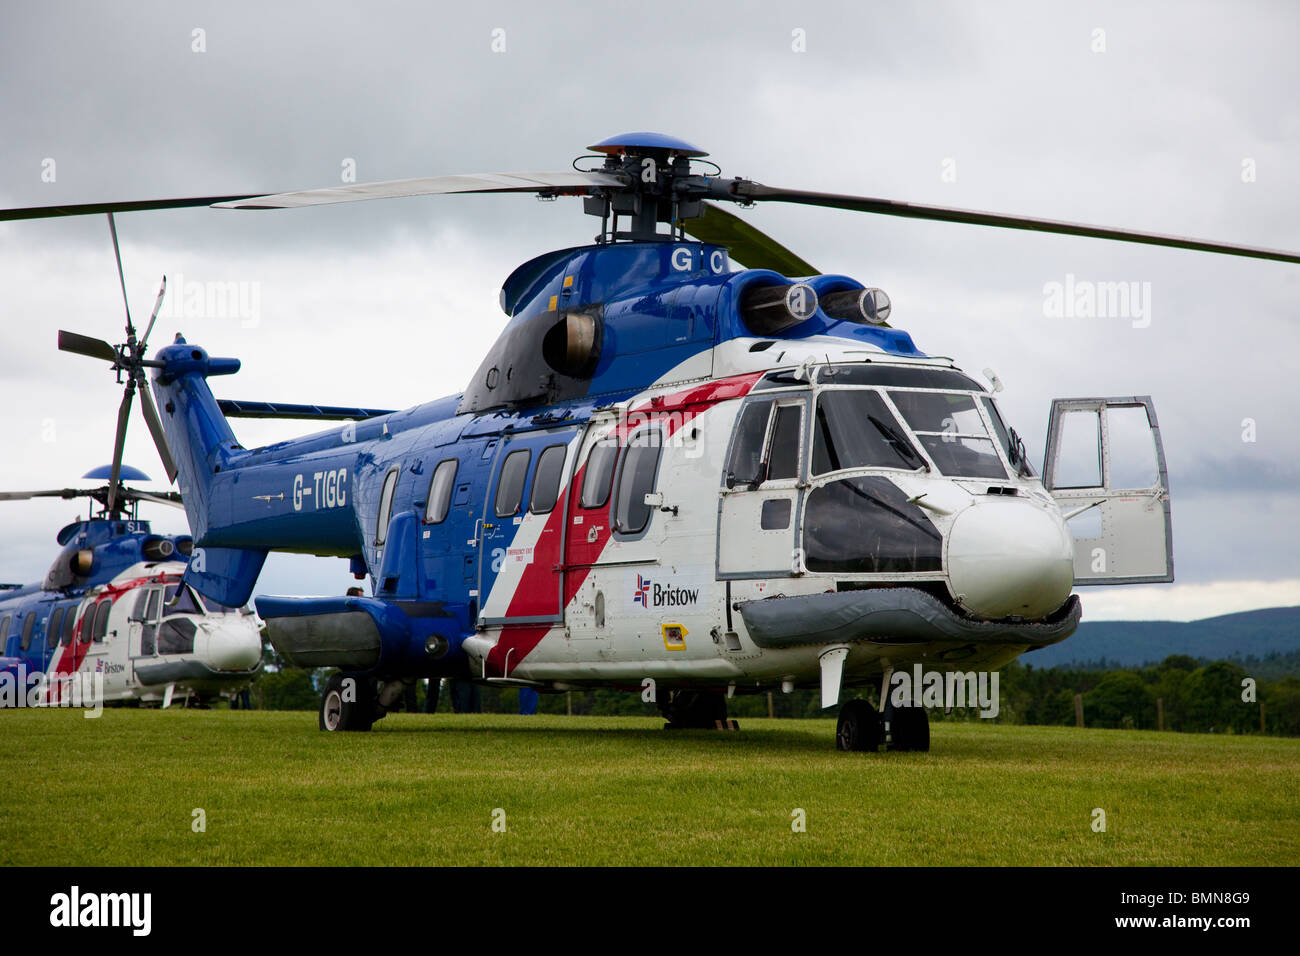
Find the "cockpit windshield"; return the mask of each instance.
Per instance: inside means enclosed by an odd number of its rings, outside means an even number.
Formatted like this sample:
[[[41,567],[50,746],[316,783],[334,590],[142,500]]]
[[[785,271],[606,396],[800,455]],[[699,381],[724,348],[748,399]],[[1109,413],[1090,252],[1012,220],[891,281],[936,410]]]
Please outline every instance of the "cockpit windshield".
[[[951,477],[1007,479],[1007,474],[988,431],[971,395],[962,393],[891,390],[888,394],[941,473]]]
[[[882,467],[915,470],[925,466],[922,457],[911,444],[897,420],[876,390],[827,390],[818,397],[812,456],[812,473],[816,475],[843,469],[866,467]]]

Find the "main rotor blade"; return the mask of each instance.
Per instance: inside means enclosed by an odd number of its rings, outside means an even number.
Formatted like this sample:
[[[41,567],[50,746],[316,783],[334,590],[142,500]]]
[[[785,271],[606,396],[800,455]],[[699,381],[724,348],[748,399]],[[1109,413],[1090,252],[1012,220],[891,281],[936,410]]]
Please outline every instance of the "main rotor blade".
[[[593,172],[550,172],[494,173],[457,175],[385,181],[289,192],[243,199],[237,199],[213,204],[218,208],[259,209],[288,208],[374,199],[458,193],[546,192],[581,194],[603,189],[625,189],[624,180],[611,175]]]
[[[140,385],[141,409],[168,477],[169,483],[175,481],[177,471],[158,412],[148,385],[144,380],[143,373],[140,373]]]
[[[124,443],[135,387],[134,380],[129,380],[119,410],[108,496],[106,507],[109,512],[113,512],[120,475],[124,447]]]
[[[115,349],[105,341],[82,335],[78,333],[59,330],[58,335],[58,349],[67,351],[106,361],[113,364],[117,363],[118,355]]]
[[[741,218],[714,204],[705,202],[705,216],[687,220],[682,227],[688,234],[703,242],[726,246],[739,261],[749,268],[773,270],[786,276],[810,276],[819,274],[819,270],[782,245]]]
[[[255,194],[233,195],[121,202],[77,204],[0,209],[0,222],[83,215],[207,206],[250,198]]]
[[[109,212],[107,216],[116,260],[126,313],[128,341],[132,341],[134,337],[134,331],[129,310],[129,304],[121,259],[118,238],[113,213]]]
[[[175,492],[169,492],[156,494],[123,487],[123,497],[179,508],[183,510],[184,506],[179,493]]]
[[[753,182],[739,181],[731,184],[731,194],[744,200],[787,202],[925,220],[961,223],[1113,240],[1295,263],[1300,263],[1300,253],[1098,226],[943,207],[913,204],[883,199],[770,187]]]
[[[0,492],[0,501],[13,500],[25,500],[44,497],[56,497],[66,499],[90,495],[89,491],[69,488],[34,491],[12,492]]]

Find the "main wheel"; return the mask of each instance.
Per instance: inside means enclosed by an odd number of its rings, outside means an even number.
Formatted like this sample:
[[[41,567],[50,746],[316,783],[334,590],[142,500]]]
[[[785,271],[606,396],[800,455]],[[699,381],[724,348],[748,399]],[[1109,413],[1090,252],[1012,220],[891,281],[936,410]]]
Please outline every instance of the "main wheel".
[[[370,730],[375,718],[373,692],[369,681],[336,673],[327,681],[319,711],[319,729],[326,731],[351,731],[364,732]]]
[[[891,749],[901,751],[928,751],[930,747],[930,732],[927,711],[922,707],[908,706],[910,707],[894,707],[890,721],[891,737]]]
[[[836,736],[837,749],[841,751],[876,751],[882,739],[880,719],[876,710],[867,700],[855,699],[845,703],[841,709],[837,723]]]

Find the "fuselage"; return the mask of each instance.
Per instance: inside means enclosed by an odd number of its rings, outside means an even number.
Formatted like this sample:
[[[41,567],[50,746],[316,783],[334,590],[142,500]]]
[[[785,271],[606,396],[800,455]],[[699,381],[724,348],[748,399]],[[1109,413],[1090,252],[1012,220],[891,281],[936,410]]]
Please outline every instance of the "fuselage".
[[[244,450],[219,412],[204,379],[238,367],[182,342],[164,349],[155,389],[181,469],[181,487],[198,547],[186,580],[226,601],[245,600],[268,549],[347,558],[373,591],[365,598],[257,599],[273,643],[291,662],[390,677],[454,674],[560,688],[591,683],[737,684],[737,690],[818,682],[820,657],[829,645],[849,648],[844,679],[857,682],[918,660],[996,667],[1027,649],[1067,637],[1079,620],[1078,598],[1072,598],[1074,547],[1059,508],[1027,466],[990,393],[946,359],[927,357],[901,331],[814,315],[777,334],[756,335],[738,311],[749,287],[790,281],[769,272],[730,273],[723,249],[697,244],[644,244],[573,251],[521,267],[502,292],[515,317],[464,393],[258,450]],[[808,279],[816,294],[863,287],[843,276]]]

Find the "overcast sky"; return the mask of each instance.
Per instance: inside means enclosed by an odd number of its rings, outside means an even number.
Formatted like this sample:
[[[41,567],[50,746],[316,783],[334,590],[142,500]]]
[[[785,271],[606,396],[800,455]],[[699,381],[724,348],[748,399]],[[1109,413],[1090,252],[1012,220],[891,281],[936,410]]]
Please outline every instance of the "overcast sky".
[[[466,172],[563,169],[591,143],[626,130],[657,129],[703,147],[725,172],[774,184],[1119,226],[1300,250],[1300,7],[1289,3],[1046,4],[660,3],[651,4],[50,3],[0,6],[0,207],[284,190],[333,185],[353,166],[358,181]],[[890,292],[897,324],[925,351],[1001,376],[1003,409],[1039,461],[1052,397],[1152,394],[1164,433],[1173,500],[1176,585],[1085,590],[1085,618],[1196,618],[1238,609],[1300,604],[1300,358],[1296,357],[1300,265],[771,204],[741,214],[826,272],[842,272]],[[160,318],[155,348],[176,333],[245,364],[238,376],[213,382],[218,397],[403,407],[459,391],[504,323],[496,292],[514,265],[551,248],[588,242],[599,227],[575,201],[498,197],[426,197],[267,213],[193,209],[117,217],[133,313],[146,318],[159,283],[246,282],[247,310]],[[59,327],[119,342],[124,318],[106,223],[102,217],[0,225],[0,412],[6,433],[0,488],[62,487],[109,458],[119,387],[92,360],[55,351]],[[37,580],[55,554],[54,532],[77,512],[67,501],[3,505],[0,581]],[[1150,293],[1141,316],[1049,316],[1046,285],[1073,282],[1131,282]],[[342,560],[272,556],[258,586],[262,593],[336,593],[351,582]],[[139,418],[128,438],[126,460],[159,478],[163,472]],[[298,423],[235,423],[248,446],[304,431]],[[183,531],[183,516],[154,508],[158,529]]]

